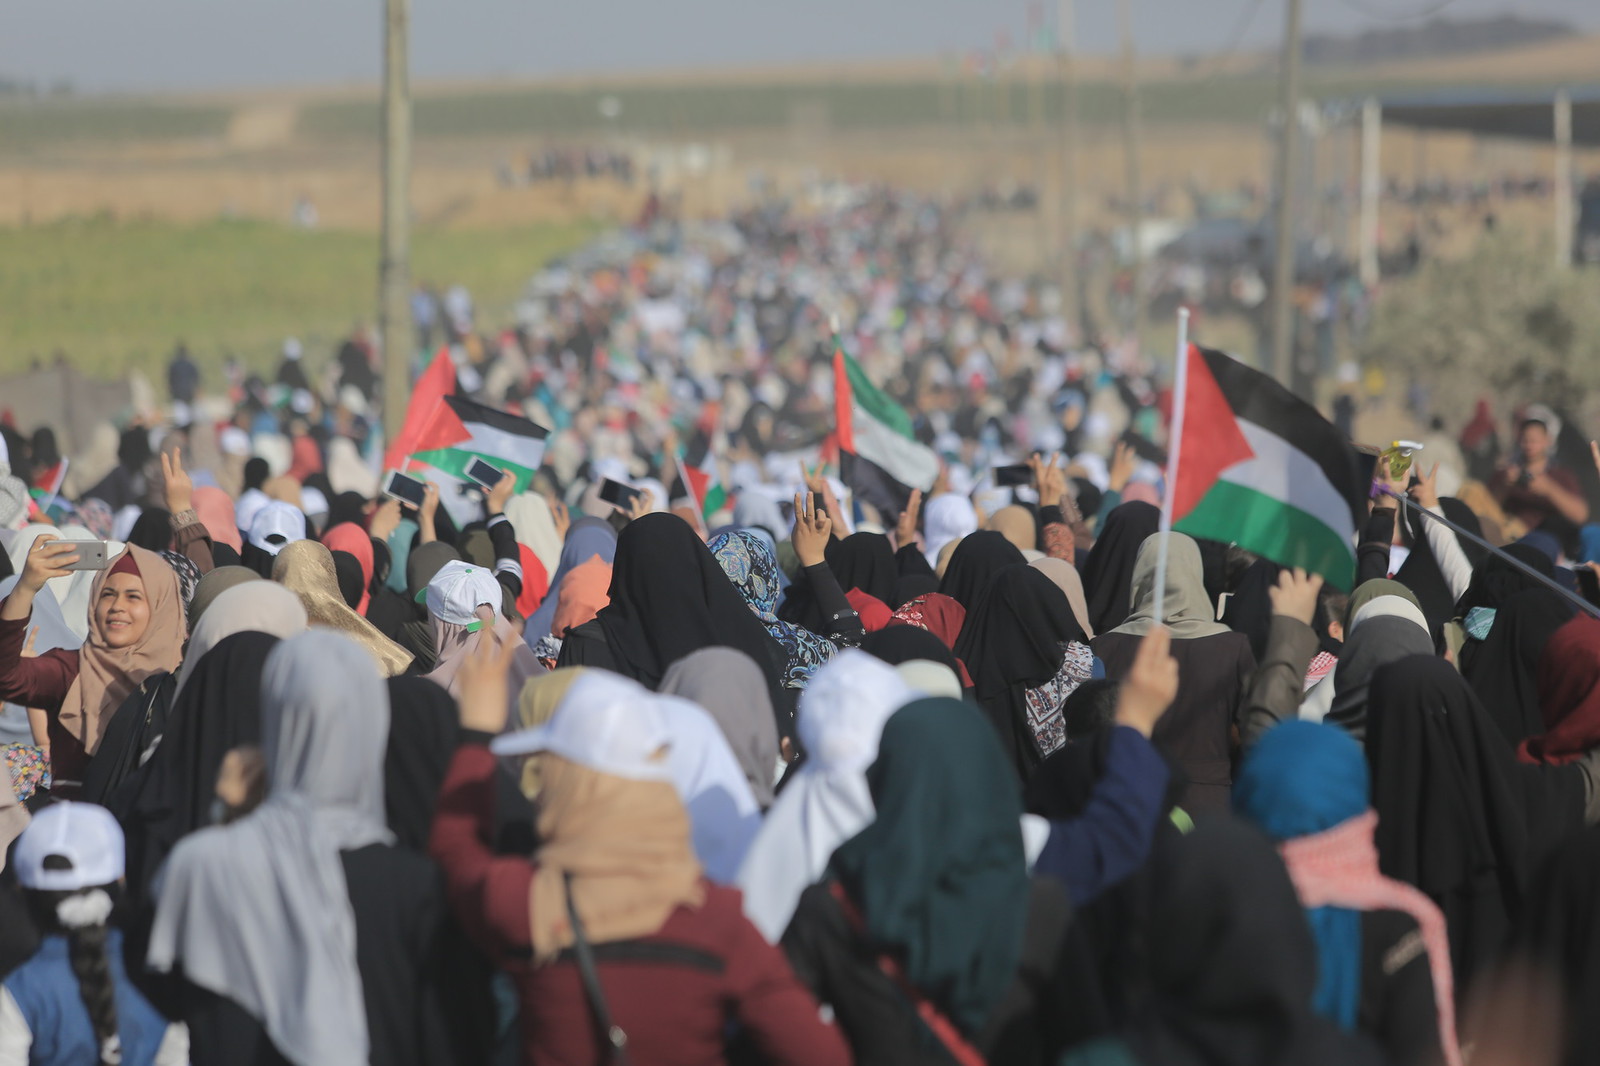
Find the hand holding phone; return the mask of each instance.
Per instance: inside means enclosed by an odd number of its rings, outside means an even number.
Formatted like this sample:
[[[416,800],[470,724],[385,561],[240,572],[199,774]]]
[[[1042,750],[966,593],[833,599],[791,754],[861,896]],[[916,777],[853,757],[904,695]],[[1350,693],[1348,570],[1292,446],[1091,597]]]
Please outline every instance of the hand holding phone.
[[[469,464],[466,470],[467,477],[483,488],[488,489],[493,488],[502,478],[505,472],[480,458],[474,457]]]
[[[72,563],[60,563],[60,568],[69,571],[97,571],[106,569],[109,564],[109,547],[106,541],[98,540],[53,541],[51,546],[64,546],[76,557]]]
[[[643,491],[607,477],[602,484],[598,494],[601,501],[612,505],[626,511],[631,510],[634,501],[643,494]]]
[[[993,468],[993,478],[996,488],[1002,488],[1024,486],[1032,484],[1034,477],[1034,470],[1028,463],[999,466]]]
[[[392,470],[388,475],[383,486],[383,494],[407,504],[416,509],[421,509],[427,494],[427,484],[420,480]]]

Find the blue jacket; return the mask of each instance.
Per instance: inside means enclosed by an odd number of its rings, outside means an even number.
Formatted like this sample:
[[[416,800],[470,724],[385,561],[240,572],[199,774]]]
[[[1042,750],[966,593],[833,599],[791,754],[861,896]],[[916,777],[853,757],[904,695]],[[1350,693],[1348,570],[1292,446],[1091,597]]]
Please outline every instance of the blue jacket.
[[[30,1066],[78,1066],[99,1062],[99,1054],[90,1019],[69,960],[68,939],[61,934],[45,937],[38,951],[4,980],[3,987],[15,1002],[31,1034]],[[107,940],[114,987],[123,1066],[152,1066],[169,1024],[130,982],[123,960],[121,931],[112,929]]]

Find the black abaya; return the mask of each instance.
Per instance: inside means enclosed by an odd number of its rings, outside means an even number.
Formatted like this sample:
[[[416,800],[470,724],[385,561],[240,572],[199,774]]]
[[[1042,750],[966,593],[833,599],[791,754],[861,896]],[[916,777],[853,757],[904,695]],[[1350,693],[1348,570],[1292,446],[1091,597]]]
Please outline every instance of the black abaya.
[[[974,682],[974,694],[993,725],[1019,778],[1025,780],[1041,759],[1027,716],[1026,691],[1052,680],[1063,666],[1066,643],[1086,640],[1063,591],[1041,571],[1023,564],[1000,569],[968,614],[953,651],[964,662]]]
[[[1572,618],[1574,609],[1568,600],[1550,589],[1532,588],[1512,595],[1498,608],[1491,628],[1482,642],[1472,641],[1462,648],[1461,671],[1507,742],[1514,747],[1529,737],[1541,735],[1545,730],[1537,689],[1537,676],[1540,656],[1552,635]]]

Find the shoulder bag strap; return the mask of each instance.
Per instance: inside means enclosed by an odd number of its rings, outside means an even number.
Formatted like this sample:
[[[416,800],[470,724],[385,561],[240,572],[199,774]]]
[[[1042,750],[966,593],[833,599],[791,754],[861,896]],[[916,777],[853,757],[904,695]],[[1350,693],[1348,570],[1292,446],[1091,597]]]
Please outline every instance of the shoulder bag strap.
[[[575,906],[571,871],[564,872],[568,916],[574,940],[573,949],[580,975],[594,1018],[596,1037],[602,1049],[602,1061],[610,1066],[630,1066],[626,1050],[628,1038],[623,1030],[613,1022],[600,980],[591,948]]]

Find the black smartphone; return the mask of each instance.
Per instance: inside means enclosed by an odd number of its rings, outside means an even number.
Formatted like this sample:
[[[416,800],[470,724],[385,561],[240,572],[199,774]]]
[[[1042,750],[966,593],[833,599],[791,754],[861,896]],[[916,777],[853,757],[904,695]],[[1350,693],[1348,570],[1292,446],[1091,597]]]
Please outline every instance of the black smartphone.
[[[388,476],[383,487],[384,494],[420,509],[426,496],[426,486],[425,482],[392,470]]]
[[[480,458],[474,457],[469,464],[465,471],[468,478],[484,488],[491,488],[501,480],[505,472],[486,462]]]
[[[1590,603],[1600,607],[1600,576],[1592,569],[1586,566],[1582,566],[1575,569],[1580,594]]]
[[[625,510],[630,508],[635,500],[643,495],[643,490],[638,489],[608,478],[603,482],[599,492],[599,497],[602,502],[608,503]]]
[[[993,478],[995,486],[1000,488],[1030,485],[1033,480],[1033,472],[1031,467],[1025,463],[993,467]]]

